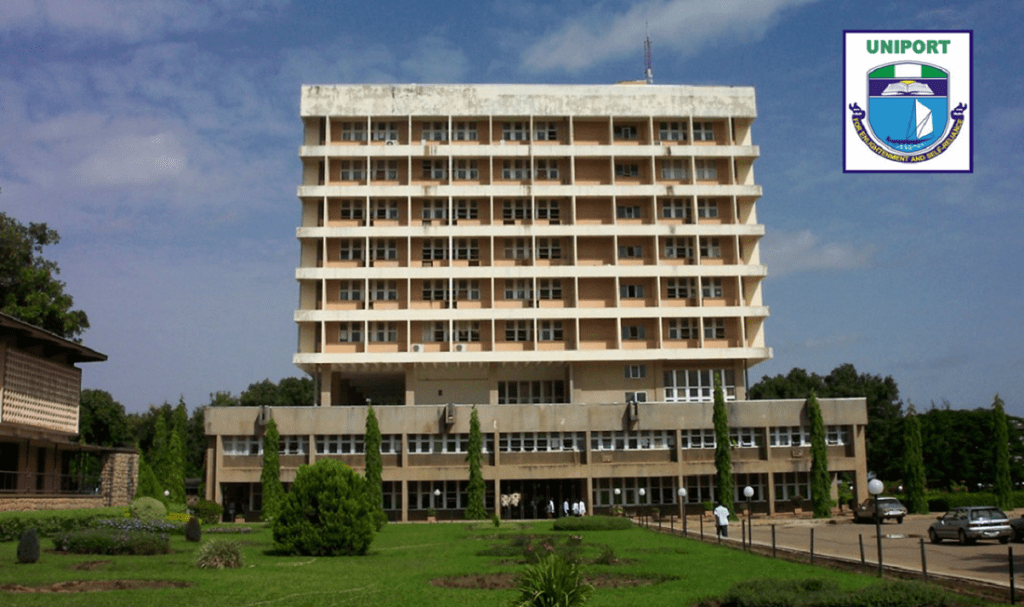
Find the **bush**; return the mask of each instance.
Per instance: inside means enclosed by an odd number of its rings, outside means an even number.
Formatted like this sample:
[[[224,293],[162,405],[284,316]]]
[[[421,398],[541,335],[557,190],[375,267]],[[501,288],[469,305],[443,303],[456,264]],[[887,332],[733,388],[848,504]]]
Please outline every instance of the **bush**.
[[[492,514],[492,522],[494,527],[496,528],[500,527],[501,521],[498,515],[494,514],[493,516]]]
[[[51,537],[58,533],[74,531],[91,527],[99,520],[122,516],[127,512],[125,508],[98,508],[95,509],[8,512],[0,513],[0,541],[6,542],[18,540],[25,529],[30,527],[35,529],[39,537]]]
[[[518,596],[513,602],[514,607],[575,607],[585,604],[595,588],[585,582],[581,568],[575,563],[569,562],[557,555],[550,555],[534,565],[527,566],[525,571],[517,579],[515,586]]]
[[[124,531],[112,529],[90,529],[58,535],[53,541],[56,549],[65,552],[79,554],[124,555],[143,555],[166,554],[170,552],[170,538],[165,534],[142,531]]]
[[[238,543],[230,540],[215,539],[207,542],[198,549],[194,562],[196,567],[203,569],[214,569],[237,568],[242,567],[242,559]]]
[[[317,556],[365,555],[374,537],[376,504],[371,500],[369,483],[347,466],[331,459],[320,459],[313,466],[301,465],[294,481],[282,504],[273,524],[273,539],[288,553]]]
[[[156,521],[163,520],[167,514],[167,509],[163,503],[156,499],[151,497],[141,497],[136,499],[131,503],[129,511],[132,517],[145,521]]]
[[[186,541],[197,542],[201,541],[202,529],[198,518],[194,517],[190,517],[184,527]]]
[[[220,522],[223,513],[223,509],[221,505],[213,501],[205,500],[200,500],[193,509],[195,514],[203,524],[211,525]]]
[[[40,554],[40,549],[38,536],[34,528],[27,528],[22,532],[17,549],[17,557],[19,563],[34,563],[38,561]]]
[[[144,532],[160,534],[167,534],[182,535],[184,531],[183,523],[177,523],[165,520],[147,521],[139,519],[124,517],[115,519],[105,519],[97,521],[94,528],[103,528],[116,530],[124,532]]]
[[[793,580],[764,579],[744,581],[735,585],[719,600],[721,607],[917,607],[925,604],[931,607],[944,607],[949,604],[946,592],[940,588],[913,582],[891,581],[850,591],[840,591],[836,582],[816,579]]]
[[[631,520],[623,517],[601,516],[591,516],[589,517],[565,517],[555,520],[553,528],[557,531],[576,531],[599,530],[622,530],[631,528],[633,524]]]

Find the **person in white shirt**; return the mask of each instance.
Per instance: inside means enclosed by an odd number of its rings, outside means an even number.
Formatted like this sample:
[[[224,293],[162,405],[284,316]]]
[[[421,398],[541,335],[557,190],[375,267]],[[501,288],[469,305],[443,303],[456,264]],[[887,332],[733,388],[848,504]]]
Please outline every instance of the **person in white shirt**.
[[[553,518],[555,513],[555,506],[553,500],[549,499],[549,501],[547,507],[547,514],[549,519]]]
[[[716,508],[712,511],[716,519],[716,524],[717,532],[719,537],[728,537],[729,515],[730,515],[729,510],[718,501]]]
[[[568,518],[570,509],[568,500],[563,501],[563,516]]]
[[[586,514],[586,508],[584,500],[580,500],[578,507],[580,516],[585,516]]]
[[[572,510],[573,516],[579,516],[579,503],[574,501],[572,504]]]

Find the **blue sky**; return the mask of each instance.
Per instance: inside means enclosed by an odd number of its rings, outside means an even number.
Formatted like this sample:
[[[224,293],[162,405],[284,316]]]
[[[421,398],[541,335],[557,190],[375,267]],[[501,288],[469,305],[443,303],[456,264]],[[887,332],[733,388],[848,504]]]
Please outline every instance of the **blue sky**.
[[[955,408],[989,406],[998,391],[1014,415],[1024,415],[1024,325],[1021,169],[1024,164],[1024,62],[1018,27],[1024,20],[1024,2],[1007,0],[956,3],[786,0],[599,2],[301,2],[297,0],[3,0],[0,11],[0,209],[23,221],[47,222],[64,240],[45,254],[59,263],[69,291],[92,322],[83,342],[109,356],[109,362],[85,365],[83,386],[108,390],[132,412],[183,396],[190,406],[206,404],[212,391],[239,392],[252,382],[301,374],[294,366],[298,205],[299,86],[316,83],[606,83],[642,77],[644,31],[652,40],[655,81],[667,84],[756,86],[759,115],[752,134],[761,151],[754,175],[764,189],[758,213],[767,230],[761,253],[770,270],[763,295],[771,310],[765,332],[776,358],[750,370],[751,381],[798,367],[823,374],[848,361],[864,372],[895,377],[903,398],[922,408],[948,400]],[[973,29],[975,98],[967,114],[975,130],[973,175],[844,174],[841,170],[843,29]]]

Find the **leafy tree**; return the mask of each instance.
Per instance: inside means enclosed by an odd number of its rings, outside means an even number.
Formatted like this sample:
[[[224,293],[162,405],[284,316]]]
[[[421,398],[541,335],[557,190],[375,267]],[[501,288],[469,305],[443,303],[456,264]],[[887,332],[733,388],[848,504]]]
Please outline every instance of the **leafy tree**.
[[[483,520],[489,518],[484,503],[484,496],[486,488],[481,471],[483,439],[477,410],[474,405],[471,413],[469,434],[466,458],[469,464],[469,482],[467,492],[468,503],[466,513],[466,518],[472,520]]]
[[[164,481],[166,490],[170,491],[169,498],[172,503],[185,503],[185,495],[184,474],[185,466],[185,446],[183,440],[183,434],[173,430],[170,436],[168,449],[167,466],[167,475],[160,478]]]
[[[996,476],[992,447],[995,433],[993,410],[989,408],[980,408],[971,410],[951,408],[948,402],[941,408],[932,408],[918,415],[921,427],[922,453],[930,486],[948,488],[955,484],[968,486],[971,490],[992,483]],[[1011,478],[1024,478],[1024,447],[1018,418],[1011,418],[1012,423],[1007,424]]]
[[[365,477],[369,487],[370,497],[375,508],[375,524],[377,532],[381,530],[386,522],[386,517],[383,511],[383,496],[382,463],[380,450],[381,436],[379,425],[373,407],[369,406],[367,411],[365,437],[364,441],[365,447]]]
[[[263,442],[263,455],[261,475],[262,493],[262,499],[261,518],[268,521],[274,520],[278,516],[285,494],[283,486],[280,480],[280,471],[279,448],[280,437],[275,420],[271,419],[267,422]]]
[[[64,291],[65,284],[56,278],[60,271],[58,265],[42,256],[43,247],[58,244],[60,240],[59,234],[44,223],[30,223],[26,226],[0,211],[0,312],[4,313],[67,339],[80,341],[80,335],[90,326],[86,313],[80,310],[72,310],[73,298]]]
[[[311,378],[307,377],[300,378],[294,377],[288,377],[281,379],[278,383],[278,390],[282,406],[313,406],[315,403],[315,395],[314,384]]]
[[[129,432],[125,409],[122,404],[114,400],[110,393],[102,390],[86,389],[80,393],[79,424],[79,441],[83,443],[108,447],[122,447],[131,444],[131,436]]]
[[[826,439],[825,427],[819,403],[813,390],[807,400],[808,419],[810,424],[811,452],[812,458],[810,486],[814,518],[827,518],[831,516],[831,483],[828,468],[828,454]]]
[[[915,410],[911,405],[904,419],[903,477],[907,500],[906,506],[911,513],[920,514],[927,514],[929,510],[926,497],[926,474],[922,452],[921,425]]]
[[[993,433],[993,450],[995,473],[994,483],[996,506],[1005,509],[1013,508],[1012,487],[1009,460],[1009,441],[1007,420],[1002,399],[996,393],[992,407],[994,432]]]
[[[205,432],[205,414],[206,406],[199,406],[194,409],[186,427],[186,446],[185,469],[186,478],[205,479],[205,462],[207,439]]]
[[[224,392],[220,391],[215,393],[211,393],[209,407],[229,406],[239,406],[239,398],[234,396],[229,392]]]
[[[734,483],[731,470],[731,446],[729,429],[728,414],[721,385],[721,378],[718,373],[714,373],[714,395],[713,424],[716,438],[715,465],[717,474],[716,493],[717,500],[732,513],[734,508],[733,499],[733,493]]]
[[[809,374],[802,368],[793,368],[786,376],[778,375],[774,377],[764,376],[761,381],[751,387],[749,393],[751,399],[765,400],[772,399],[807,399],[812,392],[822,394],[826,393],[825,384],[821,377],[813,373]]]
[[[149,452],[149,457],[153,471],[158,481],[162,483],[167,481],[171,473],[171,453],[170,438],[167,424],[166,417],[158,412],[156,416],[153,442]]]
[[[313,465],[300,465],[295,479],[273,524],[273,538],[287,553],[316,556],[365,555],[374,537],[374,516],[367,481],[347,466],[331,459],[320,459]]]
[[[249,385],[247,389],[240,394],[239,401],[240,406],[254,407],[267,406],[271,407],[282,406],[282,403],[277,385],[272,382],[268,379],[263,380]]]
[[[138,482],[133,499],[144,497],[150,497],[159,499],[163,499],[162,490],[160,489],[158,480],[144,454],[140,453]]]

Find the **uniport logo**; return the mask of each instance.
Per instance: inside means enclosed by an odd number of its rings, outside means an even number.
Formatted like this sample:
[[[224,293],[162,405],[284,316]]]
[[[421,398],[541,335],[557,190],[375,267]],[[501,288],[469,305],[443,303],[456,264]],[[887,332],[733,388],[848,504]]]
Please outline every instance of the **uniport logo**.
[[[844,31],[843,141],[844,172],[973,172],[973,143],[968,112],[972,104],[972,32],[968,31]]]

